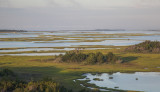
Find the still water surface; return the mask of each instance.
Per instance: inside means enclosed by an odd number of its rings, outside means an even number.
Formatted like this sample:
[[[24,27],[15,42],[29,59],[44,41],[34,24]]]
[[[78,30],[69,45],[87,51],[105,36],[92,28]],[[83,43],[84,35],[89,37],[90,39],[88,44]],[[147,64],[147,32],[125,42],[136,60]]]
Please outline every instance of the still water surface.
[[[25,37],[30,38],[38,37],[42,35],[49,37],[56,36],[57,38],[62,36],[62,39],[64,36],[66,40],[62,40],[44,41],[6,41],[0,41],[0,49],[3,48],[21,48],[26,47],[26,49],[8,50],[0,50],[0,52],[12,52],[29,51],[44,51],[55,50],[57,49],[52,49],[47,47],[67,47],[78,46],[85,45],[83,46],[92,45],[97,45],[112,46],[110,45],[119,46],[125,46],[137,44],[142,42],[146,40],[150,40],[154,41],[156,40],[160,41],[160,31],[63,31],[43,32],[33,31],[31,32],[27,32],[9,33],[0,33],[0,39],[7,38],[18,38],[20,39]],[[124,33],[142,33],[149,34],[153,34],[155,35],[143,36],[117,36],[109,38],[107,37],[97,38],[96,37],[98,36],[94,35],[88,35],[89,34],[122,34]],[[96,41],[98,42],[93,41],[85,42],[80,42],[78,41],[76,37],[80,37],[78,39],[85,40],[103,40],[101,41]],[[38,48],[36,49],[35,47],[44,47],[40,49]],[[63,49],[66,50],[73,50],[74,48],[70,49]],[[83,37],[87,37],[88,38],[83,38]],[[32,47],[35,49],[29,49],[32,48]],[[101,37],[101,35],[97,35],[99,36]],[[86,35],[82,35],[85,34],[87,34]],[[30,47],[31,48],[27,48],[28,47]]]
[[[116,89],[129,90],[139,91],[152,92],[160,92],[160,72],[137,72],[132,74],[126,73],[122,73],[118,72],[116,73],[110,74],[106,73],[98,74],[94,75],[90,73],[85,74],[82,76],[87,76],[83,79],[79,79],[82,80],[91,80],[88,83],[94,84],[100,87],[104,87],[111,88],[119,87]],[[97,78],[104,80],[102,81],[97,81],[92,79]],[[114,79],[109,79],[112,77]]]

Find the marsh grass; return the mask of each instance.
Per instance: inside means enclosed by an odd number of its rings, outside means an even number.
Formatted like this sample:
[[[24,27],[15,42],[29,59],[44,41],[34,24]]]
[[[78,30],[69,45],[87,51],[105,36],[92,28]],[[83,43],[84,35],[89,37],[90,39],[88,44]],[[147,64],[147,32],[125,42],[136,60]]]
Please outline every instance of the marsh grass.
[[[87,65],[76,63],[53,63],[52,61],[56,57],[52,56],[0,56],[0,69],[8,68],[16,72],[21,78],[25,80],[29,80],[33,79],[35,80],[39,80],[47,76],[52,78],[55,81],[61,84],[70,89],[74,89],[75,92],[79,90],[84,89],[84,87],[80,86],[78,82],[73,82],[73,80],[83,78],[82,74],[87,73],[103,73],[126,72],[130,73],[137,72],[160,72],[160,68],[156,68],[160,66],[160,54],[150,54],[148,53],[144,54],[140,53],[136,53],[124,52],[125,47],[127,46],[102,46],[98,45],[96,46],[85,46],[83,47],[90,48],[99,48],[103,47],[107,48],[111,47],[114,49],[108,49],[88,50],[84,50],[81,52],[86,53],[91,53],[102,52],[103,54],[107,54],[108,52],[112,52],[121,57],[126,61],[121,64],[103,64],[91,65]],[[76,48],[81,48],[84,46],[78,46]],[[64,47],[54,47],[57,48],[66,48]],[[87,84],[85,85],[92,86],[88,84]],[[121,49],[116,49],[116,48],[120,48]],[[92,87],[94,87],[93,84]],[[124,92],[126,91],[121,91]]]
[[[32,77],[36,79],[39,79],[45,76],[49,76],[53,78],[56,82],[59,82],[65,86],[69,88],[72,88],[81,89],[83,88],[78,86],[80,85],[74,83],[72,80],[82,78],[81,74],[90,72],[91,73],[102,73],[106,72],[110,73],[119,72],[160,72],[160,68],[156,68],[160,66],[160,54],[148,54],[128,53],[117,53],[117,55],[127,58],[128,62],[126,62],[122,64],[106,64],[90,65],[86,65],[74,63],[54,63],[50,60],[55,58],[53,57],[55,56],[0,56],[0,65],[1,69],[6,68],[12,69],[12,70],[17,72],[23,76],[23,74],[25,74],[27,75],[23,78],[29,79]],[[89,51],[91,52],[95,52],[100,50],[92,50],[94,51]],[[104,53],[106,53],[106,51],[101,51]],[[132,59],[134,58],[132,57],[138,57],[136,58]],[[147,68],[149,69],[144,69]]]

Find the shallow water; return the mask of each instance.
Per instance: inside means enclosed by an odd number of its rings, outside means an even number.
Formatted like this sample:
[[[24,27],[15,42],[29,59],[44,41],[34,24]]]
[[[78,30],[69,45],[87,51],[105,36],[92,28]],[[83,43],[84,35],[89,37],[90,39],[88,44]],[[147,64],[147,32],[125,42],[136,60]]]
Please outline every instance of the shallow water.
[[[52,41],[33,41],[31,42],[38,43],[63,43],[73,41],[77,41],[75,40],[56,40]]]
[[[22,47],[66,47],[70,46],[85,45],[108,45],[121,46],[125,46],[130,45],[137,44],[143,41],[137,41],[131,40],[133,41],[129,40],[104,40],[106,41],[98,42],[80,42],[74,43],[70,42],[56,43],[45,43],[29,42],[22,42],[10,41],[6,42],[4,41],[0,41],[0,48],[7,48]]]
[[[33,41],[29,42],[7,41],[0,41],[0,48],[7,48],[24,47],[67,47],[71,46],[86,45],[108,45],[121,46],[125,46],[137,44],[146,40],[159,40],[160,42],[160,35],[144,36],[126,36],[119,38],[115,37],[111,38],[93,38],[96,36],[83,36],[84,37],[90,37],[85,39],[86,40],[94,40],[98,39],[99,40],[106,39],[105,41],[95,42],[76,42],[76,40],[75,40],[76,38],[70,38],[71,36],[69,35],[72,35],[78,37],[83,37],[77,34],[106,34],[129,33],[138,33],[155,34],[160,34],[160,32],[158,31],[62,31],[44,32],[38,32],[34,31],[36,32],[30,32],[12,33],[0,33],[0,38],[10,38],[33,37],[38,37],[40,35],[55,35],[59,36],[60,35],[64,36],[68,36],[67,40],[63,40],[45,41]],[[69,42],[71,41],[75,41],[75,42]],[[81,38],[77,38],[79,39],[81,39]]]
[[[64,54],[66,53],[23,53],[19,54],[0,54],[0,56],[6,56],[4,55],[15,56],[52,56],[57,55]]]
[[[66,51],[75,50],[75,48],[66,48],[62,49],[50,48],[23,48],[25,49],[20,49],[6,50],[0,50],[0,52],[17,52],[30,51],[50,51],[54,50],[55,51],[65,50]],[[99,49],[101,49],[100,47]],[[95,49],[96,49],[96,48],[95,47]],[[97,47],[97,49],[98,49],[98,48]],[[102,47],[102,49],[103,49],[103,48]]]
[[[138,40],[147,40],[156,41],[160,41],[160,35],[153,35],[151,36],[139,36],[129,37],[129,39]]]
[[[0,50],[0,52],[16,52],[29,51],[46,51],[55,50],[52,48],[28,48],[24,49],[20,49],[8,50]]]
[[[98,74],[94,75],[90,73],[89,73],[82,75],[87,77],[86,78],[80,80],[88,80],[89,78],[90,82],[88,82],[88,83],[94,84],[100,87],[104,87],[111,88],[115,89],[115,87],[119,87],[116,89],[129,90],[139,91],[152,92],[159,92],[160,90],[160,86],[159,88],[160,82],[160,73],[158,72],[137,72],[132,74],[126,73],[122,73],[116,72],[118,73],[114,73],[111,75],[106,73]],[[103,81],[97,81],[92,79],[96,78],[103,79]],[[109,79],[109,77],[113,77],[113,79]]]
[[[139,33],[152,34],[160,34],[160,31],[152,31],[138,30],[128,30],[124,31],[101,31],[102,33],[107,34],[114,34],[117,33],[115,34],[120,33]]]
[[[13,50],[0,50],[0,52],[4,53],[3,52],[24,52],[24,51],[35,51],[38,52],[38,51],[71,51],[71,50],[75,50],[76,48],[63,48],[61,49],[61,48],[56,49],[56,48],[21,48],[21,49],[13,49]],[[82,50],[113,49],[113,48],[83,48]],[[114,48],[114,49],[120,49],[120,48]],[[5,54],[5,55],[10,55],[10,54]],[[12,55],[12,54],[11,55]]]
[[[30,32],[21,32],[17,33],[0,33],[1,34],[3,35],[0,35],[0,38],[15,38],[28,37],[38,37],[38,34],[33,34]]]

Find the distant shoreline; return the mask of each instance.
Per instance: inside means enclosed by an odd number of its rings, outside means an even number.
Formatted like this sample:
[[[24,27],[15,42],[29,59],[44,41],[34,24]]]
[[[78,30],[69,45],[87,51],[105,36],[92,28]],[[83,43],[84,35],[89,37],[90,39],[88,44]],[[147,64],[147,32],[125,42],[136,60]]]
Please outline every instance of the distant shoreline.
[[[127,31],[124,29],[92,29],[94,30],[90,29],[92,30],[53,30],[56,31]],[[5,30],[1,29],[0,28],[0,33],[6,33],[11,32],[9,33],[18,32],[28,32],[29,31],[30,32],[34,30],[32,30],[28,31],[30,30],[26,31],[27,30],[16,30],[4,29]],[[52,32],[54,31],[50,31],[46,30],[46,32],[49,31],[47,32]]]
[[[24,30],[0,30],[0,33],[5,33],[8,32],[6,33],[11,32],[28,32]]]

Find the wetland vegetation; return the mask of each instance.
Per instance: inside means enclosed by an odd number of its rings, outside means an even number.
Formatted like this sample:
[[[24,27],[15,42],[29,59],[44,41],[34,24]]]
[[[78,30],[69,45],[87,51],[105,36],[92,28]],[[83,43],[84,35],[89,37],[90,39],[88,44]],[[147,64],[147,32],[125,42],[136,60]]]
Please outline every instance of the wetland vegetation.
[[[129,47],[125,49],[127,50],[126,51],[140,53],[160,53],[160,42],[158,41],[148,41],[150,40],[143,42]]]
[[[85,80],[81,81],[76,79],[86,78],[81,74],[90,73],[94,74],[107,73],[112,74],[116,72],[126,73],[141,72],[160,72],[160,54],[156,52],[159,47],[159,32],[156,31],[144,34],[144,32],[140,33],[125,33],[121,32],[117,33],[107,31],[103,33],[104,32],[89,32],[85,31],[81,32],[66,32],[66,33],[62,31],[58,32],[47,32],[49,31],[42,32],[38,31],[36,32],[8,33],[2,36],[0,35],[0,51],[0,68],[1,72],[0,75],[0,79],[3,79],[2,76],[11,76],[8,78],[15,79],[8,82],[1,82],[1,89],[9,87],[13,88],[12,91],[15,90],[21,92],[29,89],[31,83],[33,90],[31,91],[36,92],[35,89],[44,92],[44,90],[52,90],[53,85],[57,85],[53,89],[59,90],[63,88],[67,91],[59,91],[62,92],[78,92],[87,92],[92,91],[99,92],[97,91],[120,92],[138,92],[132,90],[120,89],[115,86],[113,88],[107,87],[101,87],[94,84],[89,84],[90,80]],[[66,54],[54,56],[54,54],[51,56],[36,56],[33,54],[48,53],[58,53],[60,54],[66,52]],[[42,80],[46,77],[53,79],[48,82]],[[14,37],[18,34],[24,35],[27,37]],[[34,56],[22,56],[26,53],[33,55]],[[101,80],[96,82],[102,82],[102,78],[100,78],[94,80]],[[35,37],[30,37],[31,33],[37,36]],[[14,56],[16,54],[22,54],[21,56]],[[2,38],[5,36],[10,38]],[[140,39],[143,35],[144,39]],[[142,48],[143,46],[143,50],[138,50]],[[136,80],[140,82],[141,79]],[[150,41],[144,41],[149,39]],[[56,59],[59,62],[55,62]],[[5,68],[10,70],[4,70]],[[114,80],[115,76],[114,78],[109,80]],[[70,42],[74,39],[75,41]],[[15,42],[9,42],[11,41],[16,41]],[[153,40],[158,40],[154,42]],[[134,78],[135,81],[137,77]],[[106,90],[101,90],[104,88]],[[10,56],[11,53],[13,56]]]
[[[105,64],[109,63],[113,63],[111,64],[117,63],[121,63],[122,61],[120,58],[111,52],[109,52],[109,53],[105,55],[100,52],[94,53],[90,53],[86,54],[82,53],[78,50],[70,52],[67,52],[67,53],[63,55],[59,55],[55,60],[55,62],[57,62],[59,61],[57,60],[62,60],[60,61],[59,62],[65,62],[74,63],[72,62],[76,63],[91,64],[102,64],[107,63]]]

